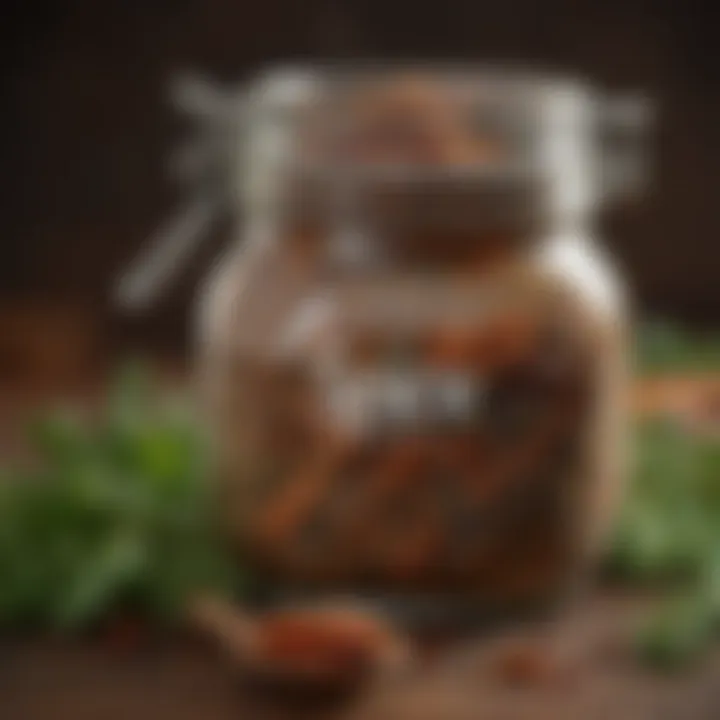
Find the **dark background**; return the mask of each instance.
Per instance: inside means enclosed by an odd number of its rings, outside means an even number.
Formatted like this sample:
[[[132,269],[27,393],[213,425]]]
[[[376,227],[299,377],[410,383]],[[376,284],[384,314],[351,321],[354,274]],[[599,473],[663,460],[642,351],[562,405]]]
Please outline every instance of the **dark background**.
[[[718,192],[718,21],[714,2],[582,2],[532,2],[528,0],[401,2],[369,0],[334,4],[312,0],[263,0],[253,3],[234,0],[27,0],[3,5],[2,157],[3,177],[0,247],[0,298],[14,302],[76,303],[100,318],[104,335],[120,346],[138,341],[180,351],[187,341],[186,322],[195,284],[222,243],[222,233],[211,239],[167,297],[145,319],[123,319],[109,307],[108,290],[112,280],[173,205],[173,189],[164,176],[163,161],[182,127],[166,100],[167,80],[178,70],[193,68],[221,79],[243,81],[257,69],[275,61],[344,57],[368,57],[513,61],[581,74],[608,89],[645,91],[657,108],[652,191],[641,204],[616,210],[600,219],[605,237],[632,280],[641,309],[648,314],[674,317],[689,323],[714,324],[720,319],[720,198]]]

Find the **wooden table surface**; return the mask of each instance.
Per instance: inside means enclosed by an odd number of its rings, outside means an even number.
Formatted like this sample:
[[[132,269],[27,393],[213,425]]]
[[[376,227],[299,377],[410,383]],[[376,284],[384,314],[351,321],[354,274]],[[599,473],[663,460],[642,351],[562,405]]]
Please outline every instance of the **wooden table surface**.
[[[4,720],[272,720],[316,718],[355,720],[584,720],[717,720],[720,716],[720,652],[677,675],[656,675],[642,669],[629,654],[597,639],[623,637],[646,603],[614,596],[606,592],[586,601],[563,633],[588,644],[568,672],[549,682],[519,688],[502,680],[483,663],[490,643],[481,637],[461,638],[430,661],[426,661],[406,677],[378,684],[339,704],[308,704],[247,690],[234,671],[207,646],[175,642],[135,651],[111,651],[101,642],[53,639],[5,641],[0,648],[0,716]]]

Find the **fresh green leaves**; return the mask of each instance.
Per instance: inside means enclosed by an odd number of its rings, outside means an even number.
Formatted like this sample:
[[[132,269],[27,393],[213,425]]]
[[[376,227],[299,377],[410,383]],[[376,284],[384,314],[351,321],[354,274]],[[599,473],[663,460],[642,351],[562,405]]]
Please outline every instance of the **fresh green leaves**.
[[[637,371],[644,375],[661,372],[720,372],[720,334],[716,332],[689,334],[675,324],[665,321],[655,321],[647,323],[641,327],[636,339],[635,348],[635,358]]]
[[[619,574],[635,580],[650,581],[698,577],[720,543],[720,455],[717,438],[691,433],[673,419],[657,419],[648,421],[637,429],[635,447],[635,472],[623,508],[609,559],[610,568]]]
[[[642,629],[637,640],[640,657],[655,668],[672,669],[697,656],[708,647],[720,625],[720,445],[716,436],[698,434],[669,419],[655,419],[637,428],[636,468],[609,557],[609,568],[630,582],[670,585],[681,597],[671,601]]]
[[[122,595],[143,572],[146,565],[146,546],[141,533],[133,530],[121,531],[117,530],[109,533],[90,551],[84,552],[78,560],[71,563],[66,580],[65,591],[58,594],[57,606],[52,614],[52,619],[59,627],[68,628],[77,627],[97,618],[105,610],[113,605],[117,595]]]
[[[648,664],[666,669],[675,667],[700,654],[711,642],[720,623],[720,455],[717,437],[694,433],[669,420],[655,420],[640,428],[637,445],[638,464],[619,525],[610,559],[610,566],[634,582],[672,582],[682,592],[682,599],[672,601],[642,629],[638,641],[639,654]]]
[[[666,669],[675,668],[702,653],[720,627],[720,441],[717,435],[695,433],[676,420],[657,418],[642,424],[636,431],[635,454],[636,466],[608,559],[609,569],[631,582],[671,585],[675,596],[640,631],[637,645],[640,656],[650,665]],[[645,326],[638,335],[635,354],[638,372],[642,375],[665,373],[720,372],[720,336],[716,333],[692,336],[671,323],[657,322]]]
[[[673,670],[698,658],[707,649],[720,630],[720,562],[710,552],[719,548],[715,545],[704,560],[703,567],[695,582],[690,584],[663,606],[640,630],[637,640],[637,646],[640,657],[651,667],[662,670]]]
[[[111,387],[105,406],[97,416],[62,410],[46,415],[29,429],[37,461],[31,468],[6,472],[0,483],[0,625],[27,625],[63,628],[82,628],[124,605],[161,620],[173,620],[193,591],[204,590],[232,591],[238,580],[236,569],[215,534],[213,499],[209,487],[209,465],[204,438],[187,402],[160,394],[152,377],[138,365],[125,368]]]
[[[660,670],[673,670],[686,664],[699,656],[707,647],[712,636],[715,622],[715,615],[713,609],[702,595],[691,594],[668,602],[659,613],[651,617],[649,622],[641,628],[637,640],[638,654],[647,665]]]

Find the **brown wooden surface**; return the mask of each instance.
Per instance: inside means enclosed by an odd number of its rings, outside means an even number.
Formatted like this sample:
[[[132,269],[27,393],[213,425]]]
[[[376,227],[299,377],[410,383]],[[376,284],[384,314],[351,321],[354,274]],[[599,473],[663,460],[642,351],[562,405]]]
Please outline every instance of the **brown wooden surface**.
[[[519,687],[508,683],[486,666],[484,656],[491,643],[478,637],[461,639],[404,678],[380,683],[339,704],[322,704],[283,700],[277,693],[264,695],[246,688],[233,670],[204,645],[169,643],[138,650],[120,651],[98,641],[27,640],[3,643],[0,653],[0,716],[5,720],[193,720],[320,718],[358,720],[522,720],[526,718],[556,720],[716,720],[720,715],[720,653],[678,675],[653,675],[639,667],[616,638],[628,638],[629,630],[647,604],[604,595],[586,602],[572,620],[558,630],[582,648],[567,672],[536,685]]]

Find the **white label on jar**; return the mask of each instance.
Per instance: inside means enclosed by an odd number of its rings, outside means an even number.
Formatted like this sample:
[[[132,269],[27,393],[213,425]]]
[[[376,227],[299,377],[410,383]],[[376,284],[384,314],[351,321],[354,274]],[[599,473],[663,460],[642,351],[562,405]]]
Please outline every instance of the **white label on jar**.
[[[460,425],[468,422],[476,412],[482,399],[482,384],[477,377],[465,373],[451,372],[381,370],[372,372],[358,373],[336,379],[327,385],[327,402],[331,417],[347,429],[362,433],[384,430],[418,429],[430,425]]]

